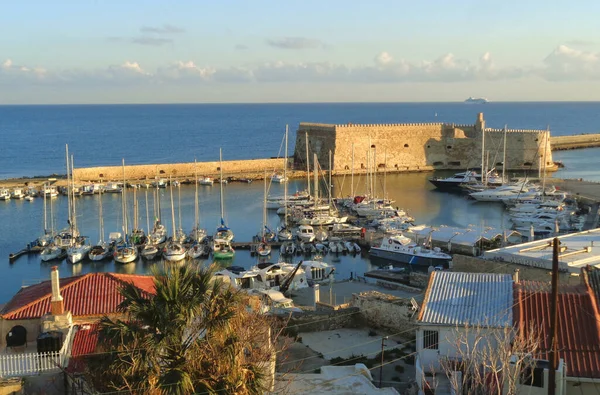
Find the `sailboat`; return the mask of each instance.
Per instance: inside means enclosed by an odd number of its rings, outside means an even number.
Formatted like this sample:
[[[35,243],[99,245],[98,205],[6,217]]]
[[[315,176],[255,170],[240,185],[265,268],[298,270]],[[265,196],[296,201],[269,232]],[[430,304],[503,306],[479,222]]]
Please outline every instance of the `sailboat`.
[[[195,170],[195,225],[189,237],[193,242],[188,251],[188,256],[193,259],[196,259],[204,255],[207,255],[207,250],[206,245],[202,243],[206,237],[206,231],[200,228],[199,211],[198,180],[197,171]],[[196,160],[195,162],[195,167],[196,169]]]
[[[284,204],[283,202],[284,213],[283,224],[278,229],[277,237],[279,241],[289,241],[293,239],[293,235],[290,229],[287,228],[288,222],[288,184],[284,182]],[[284,177],[287,178],[287,171],[288,157],[287,159],[288,151],[288,125],[286,125],[285,140],[285,150],[284,173]],[[265,208],[266,206],[266,200],[265,202]]]
[[[140,254],[144,260],[152,260],[158,255],[159,251],[158,247],[152,243],[152,236],[146,238],[146,241],[140,252]],[[148,191],[146,187],[145,194],[145,202],[146,214],[147,230],[150,235],[150,222],[148,200]]]
[[[44,218],[43,231],[43,235],[38,238],[37,240],[37,244],[41,247],[45,247],[51,244],[53,240],[54,236],[53,231],[52,232],[48,232],[47,220],[47,207],[46,200],[45,198],[43,202]]]
[[[63,259],[67,253],[56,243],[56,238],[53,238],[49,244],[45,246],[41,253],[41,260],[45,262],[53,260]],[[54,228],[53,205],[53,200],[49,198],[50,202],[50,225],[51,229],[50,234],[54,236]]]
[[[134,195],[133,202],[134,206],[133,217],[133,228],[131,236],[131,241],[134,246],[138,247],[146,243],[146,235],[143,229],[138,226],[138,220],[139,216],[138,207],[137,191],[138,187],[133,185],[133,197]]]
[[[270,255],[271,251],[271,245],[267,241],[265,235],[267,227],[267,210],[266,206],[267,188],[267,174],[265,170],[264,175],[264,188],[263,211],[262,235],[262,239],[257,248],[258,255],[262,256],[266,256]]]
[[[172,219],[172,228],[173,232],[172,237],[168,242],[163,249],[163,256],[167,261],[176,262],[180,261],[184,259],[186,255],[186,251],[182,244],[178,241],[177,236],[177,231],[175,221],[174,207],[173,194],[173,182],[170,182],[171,209]]]
[[[69,193],[69,197],[71,200],[71,208],[72,212],[70,221],[71,229],[72,241],[70,246],[67,250],[67,260],[74,264],[79,262],[86,258],[91,248],[91,247],[87,241],[87,237],[80,235],[77,226],[77,222],[76,205],[73,193],[74,185],[73,175],[74,171],[73,157],[71,155],[71,182],[68,187]]]
[[[103,207],[102,204],[102,191],[100,191],[98,198],[98,205],[99,227],[99,240],[97,244],[92,247],[88,254],[89,259],[93,261],[100,261],[108,257],[110,250],[109,245],[105,242],[104,237]]]
[[[116,262],[124,264],[133,262],[137,260],[138,255],[137,248],[131,244],[129,239],[128,232],[127,209],[126,191],[125,168],[124,159],[122,160],[123,172],[123,179],[122,202],[123,229],[123,233],[125,237],[125,243],[117,247],[113,254],[113,257]]]
[[[150,235],[150,240],[151,244],[157,245],[165,242],[166,240],[167,232],[165,226],[161,222],[160,191],[160,187],[157,183],[154,195],[155,207],[155,221],[153,229]]]
[[[235,252],[230,243],[234,239],[234,234],[229,227],[227,227],[224,217],[224,207],[223,184],[224,183],[220,182],[220,215],[221,213],[220,224],[216,230],[213,243],[213,257],[216,259],[226,259],[234,257]],[[220,148],[220,180],[223,180],[222,163],[222,151]]]

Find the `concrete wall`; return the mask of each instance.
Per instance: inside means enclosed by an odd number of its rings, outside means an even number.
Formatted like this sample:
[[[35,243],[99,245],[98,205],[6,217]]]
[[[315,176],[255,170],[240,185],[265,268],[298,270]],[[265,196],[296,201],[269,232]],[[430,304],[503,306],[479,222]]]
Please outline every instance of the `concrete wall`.
[[[193,177],[196,172],[199,177],[206,176],[218,176],[220,163],[216,161],[212,162],[165,164],[137,165],[125,166],[125,180],[153,180],[156,178],[163,178],[168,179],[170,175],[175,178],[189,177]],[[236,161],[223,161],[223,177],[242,174],[250,177],[256,176],[262,178],[265,170],[269,176],[275,171],[283,171],[284,165],[284,159],[263,159]],[[106,180],[123,180],[123,166],[107,166],[105,167],[81,168],[74,171],[75,181]]]
[[[300,333],[305,332],[314,332],[332,330],[342,328],[350,328],[360,326],[360,322],[359,309],[351,307],[346,309],[330,311],[306,312],[298,315],[294,314],[286,325],[290,331],[295,331]]]
[[[381,327],[391,329],[395,331],[403,331],[416,328],[413,318],[416,314],[409,299],[401,298],[375,291],[371,291],[358,294],[354,294],[351,304],[359,309],[361,314],[369,325],[377,328]]]
[[[328,170],[329,150],[332,154],[333,169],[335,173],[348,173],[353,167],[356,172],[364,171],[375,163],[379,171],[401,171],[443,169],[461,169],[481,166],[482,130],[485,130],[485,150],[489,152],[489,167],[502,168],[503,156],[504,130],[486,129],[482,113],[473,125],[460,125],[436,123],[412,124],[358,124],[336,125],[301,123],[297,132],[294,159],[297,168],[305,168],[306,160],[306,135],[308,135],[309,159],[312,167],[312,153],[316,153],[321,167]],[[549,167],[553,166],[549,137],[549,132],[537,130],[508,130],[507,135],[507,145],[506,154],[507,168],[512,170],[537,169],[540,161]]]

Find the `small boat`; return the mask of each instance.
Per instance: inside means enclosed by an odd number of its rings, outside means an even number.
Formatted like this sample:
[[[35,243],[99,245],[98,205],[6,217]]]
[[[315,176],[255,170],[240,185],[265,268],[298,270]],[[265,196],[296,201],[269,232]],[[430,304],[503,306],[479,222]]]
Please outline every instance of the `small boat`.
[[[118,183],[114,182],[109,182],[104,189],[104,193],[122,193],[122,189],[120,185]]]
[[[31,202],[33,202],[35,200],[33,196],[27,195],[26,197],[25,195],[25,200]]]
[[[101,241],[94,246],[93,245],[89,251],[88,256],[91,261],[100,261],[110,257],[110,248],[108,244],[105,242]]]
[[[190,247],[187,252],[188,257],[192,259],[197,259],[208,255],[208,249],[206,245],[201,243],[194,242]]]
[[[297,235],[298,239],[304,242],[311,242],[315,240],[314,228],[312,226],[308,225],[301,225],[298,229]]]
[[[159,252],[159,250],[156,245],[147,242],[141,250],[140,253],[142,259],[147,260],[151,260],[155,259]]]
[[[63,259],[66,255],[66,254],[65,250],[54,244],[52,244],[46,247],[42,251],[40,255],[42,261],[47,262],[53,260],[59,260]]]
[[[164,179],[158,179],[152,183],[152,186],[159,188],[166,188],[167,184],[166,180]]]
[[[271,251],[272,250],[270,245],[267,243],[263,241],[264,242],[259,243],[257,250],[258,255],[263,256],[263,257],[266,256],[270,255]]]
[[[281,244],[280,250],[280,254],[283,255],[290,256],[295,254],[296,252],[296,248],[295,244],[291,241],[286,241]]]
[[[113,254],[113,259],[118,263],[125,264],[133,262],[137,259],[138,255],[137,252],[137,248],[130,246],[124,245],[126,246],[121,246],[116,249]]]
[[[293,239],[293,235],[291,231],[284,226],[283,226],[279,228],[278,227],[277,238],[280,241],[288,241]]]
[[[14,199],[23,199],[25,196],[22,189],[18,188],[15,188],[11,193],[11,198]]]
[[[271,176],[271,181],[277,183],[284,183],[288,181],[288,178],[283,175],[276,173]]]
[[[0,189],[0,200],[4,200],[7,201],[11,199],[11,195],[9,190],[5,188],[1,188],[3,189]]]
[[[215,239],[213,243],[213,257],[216,259],[230,259],[235,255],[235,251],[228,240],[220,239]]]
[[[186,253],[186,249],[182,245],[182,244],[176,241],[169,241],[163,249],[162,254],[165,260],[172,262],[177,262],[185,259]]]
[[[215,183],[214,182],[213,178],[209,177],[204,177],[200,179],[199,178],[198,182],[200,185],[204,185],[211,186]]]

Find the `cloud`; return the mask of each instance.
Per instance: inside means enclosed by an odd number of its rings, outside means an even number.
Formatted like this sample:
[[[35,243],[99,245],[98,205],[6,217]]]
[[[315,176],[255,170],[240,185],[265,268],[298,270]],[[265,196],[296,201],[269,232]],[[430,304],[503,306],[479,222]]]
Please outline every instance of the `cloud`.
[[[596,42],[588,40],[576,39],[572,40],[570,40],[565,42],[564,45],[571,46],[591,46],[596,44]]]
[[[233,47],[237,50],[245,50],[249,49],[248,46],[242,44],[238,44]]]
[[[161,26],[142,26],[139,31],[143,33],[160,34],[174,34],[183,33],[187,30],[173,25],[165,24]]]
[[[270,46],[281,49],[291,49],[295,50],[304,49],[316,48],[325,47],[324,43],[319,40],[302,37],[286,37],[281,39],[267,39],[266,43]]]
[[[167,44],[172,44],[174,40],[170,39],[163,38],[147,37],[139,37],[135,38],[132,38],[130,41],[135,44],[151,46],[161,46]]]
[[[553,81],[558,81],[595,80],[600,79],[600,54],[571,48],[565,45],[560,45],[545,58],[543,62],[544,67],[537,71],[543,78]]]
[[[382,51],[360,66],[354,67],[332,62],[291,62],[278,60],[258,63],[243,64],[227,67],[216,67],[209,64],[200,65],[191,60],[176,61],[153,70],[146,69],[139,63],[133,60],[97,69],[47,70],[43,68],[20,65],[10,59],[0,61],[0,83],[24,86],[36,84],[60,85],[121,85],[154,84],[163,86],[181,84],[187,85],[252,83],[260,84],[295,83],[337,83],[354,84],[445,83],[505,81],[536,77],[549,81],[575,81],[600,80],[600,54],[560,45],[536,65],[525,67],[499,66],[488,51],[475,60],[464,59],[451,53],[444,54],[433,60],[411,61],[400,58],[396,59],[391,52]]]

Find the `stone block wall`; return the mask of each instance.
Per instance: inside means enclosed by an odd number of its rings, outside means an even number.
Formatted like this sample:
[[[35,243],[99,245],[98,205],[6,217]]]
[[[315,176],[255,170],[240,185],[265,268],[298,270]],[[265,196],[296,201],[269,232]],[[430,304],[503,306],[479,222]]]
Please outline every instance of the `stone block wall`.
[[[299,333],[307,332],[327,331],[342,328],[353,328],[361,326],[361,318],[359,314],[359,309],[355,307],[344,308],[346,309],[309,312],[292,316],[286,326],[292,331]]]
[[[375,291],[370,291],[358,294],[354,294],[351,304],[359,309],[361,314],[370,326],[386,328],[396,331],[402,331],[416,329],[415,321],[416,313],[412,309],[412,305],[410,299],[401,298]]]

